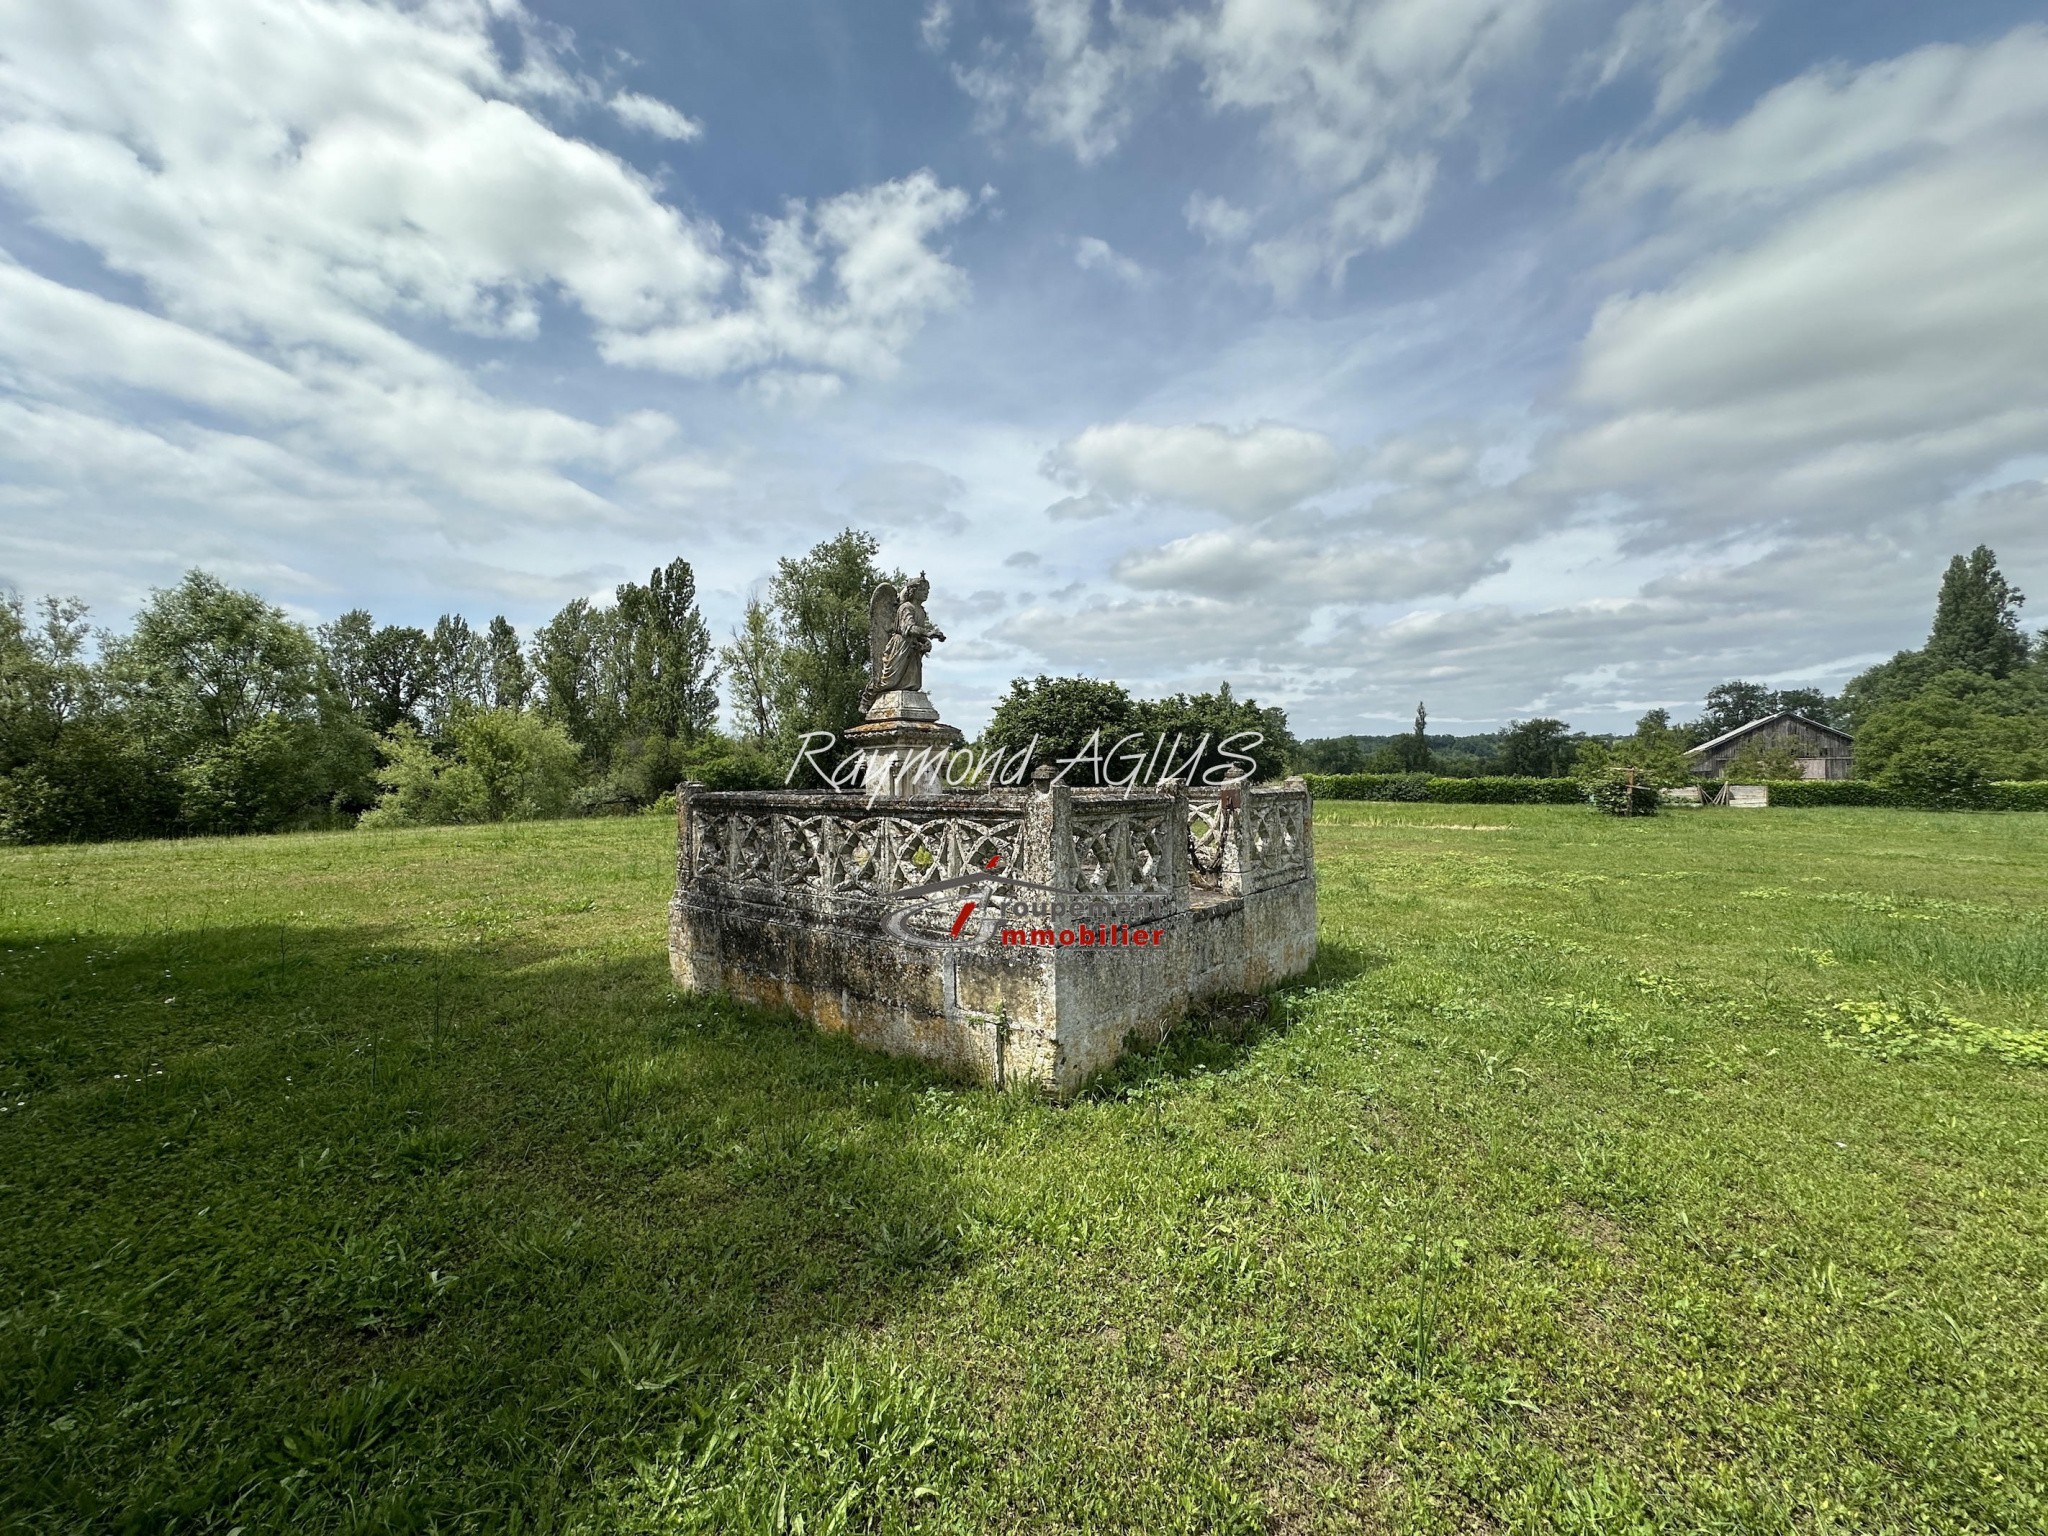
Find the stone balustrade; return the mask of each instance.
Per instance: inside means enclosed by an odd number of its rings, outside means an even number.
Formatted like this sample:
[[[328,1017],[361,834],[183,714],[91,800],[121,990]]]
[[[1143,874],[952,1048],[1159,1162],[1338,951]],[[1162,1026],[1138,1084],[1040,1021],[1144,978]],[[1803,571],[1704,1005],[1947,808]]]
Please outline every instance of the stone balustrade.
[[[1215,790],[1021,788],[876,799],[833,793],[711,792],[687,785],[679,797],[677,887],[671,910],[671,957],[678,983],[792,1008],[879,1048],[923,1057],[995,1083],[1029,1078],[1063,1094],[1116,1058],[1128,1039],[1154,1037],[1203,997],[1258,990],[1303,971],[1313,960],[1315,918],[1311,800],[1301,780]],[[1143,929],[1143,945],[1005,942],[1005,930],[987,919],[1008,900],[1033,913],[1030,931],[1053,936]],[[903,917],[923,888],[986,872],[1012,883],[940,888],[917,923]],[[955,910],[973,901],[987,908],[979,927]]]

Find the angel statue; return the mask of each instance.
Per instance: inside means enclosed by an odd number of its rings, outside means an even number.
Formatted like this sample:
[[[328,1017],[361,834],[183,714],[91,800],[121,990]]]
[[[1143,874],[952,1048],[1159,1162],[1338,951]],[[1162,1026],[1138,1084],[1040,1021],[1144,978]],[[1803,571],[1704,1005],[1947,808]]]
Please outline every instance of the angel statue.
[[[862,697],[864,709],[882,695],[895,690],[921,691],[923,658],[931,651],[933,641],[945,641],[946,635],[931,624],[923,604],[929,594],[929,583],[923,572],[905,584],[900,594],[892,582],[878,584],[870,602],[870,682]]]

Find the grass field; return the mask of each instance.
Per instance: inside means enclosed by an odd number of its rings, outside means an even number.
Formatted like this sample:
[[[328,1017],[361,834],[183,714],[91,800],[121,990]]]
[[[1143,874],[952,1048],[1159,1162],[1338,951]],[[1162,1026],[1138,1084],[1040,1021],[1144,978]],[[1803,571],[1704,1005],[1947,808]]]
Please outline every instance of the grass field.
[[[1324,948],[1318,976],[1271,1007],[1192,1026],[1070,1107],[956,1086],[776,1018],[670,992],[662,937],[672,832],[660,819],[10,851],[0,857],[0,1521],[4,1531],[1626,1531],[2041,1532],[2048,1518],[2048,817],[1821,811],[1694,813],[1618,823],[1576,809],[1330,804],[1317,808]]]

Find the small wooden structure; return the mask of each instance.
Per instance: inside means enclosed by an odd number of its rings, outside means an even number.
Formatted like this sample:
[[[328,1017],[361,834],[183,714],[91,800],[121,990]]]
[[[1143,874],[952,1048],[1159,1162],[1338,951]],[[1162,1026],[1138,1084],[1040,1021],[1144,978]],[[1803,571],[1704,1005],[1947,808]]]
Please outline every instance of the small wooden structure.
[[[1848,779],[1851,775],[1853,738],[1846,732],[1791,711],[1782,711],[1747,723],[1687,752],[1689,772],[1704,778],[1723,778],[1732,759],[1749,746],[1790,748],[1798,758],[1802,778],[1810,780]]]

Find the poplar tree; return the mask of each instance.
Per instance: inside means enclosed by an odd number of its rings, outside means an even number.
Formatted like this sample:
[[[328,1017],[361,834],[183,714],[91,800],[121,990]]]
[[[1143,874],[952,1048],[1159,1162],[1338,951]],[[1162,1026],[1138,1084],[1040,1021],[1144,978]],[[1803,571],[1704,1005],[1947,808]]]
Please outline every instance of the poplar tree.
[[[651,572],[647,585],[621,584],[616,595],[618,661],[622,671],[624,729],[640,735],[689,742],[716,726],[718,670],[708,629],[698,607],[694,573],[688,561],[678,558]]]
[[[516,630],[503,615],[496,615],[489,623],[484,638],[484,664],[490,704],[494,707],[524,710],[532,699],[532,678]]]
[[[1981,544],[1967,556],[1954,556],[1944,575],[1925,652],[1935,673],[1959,670],[2002,679],[2027,662],[2029,641],[2019,628],[2019,614],[2025,595],[2010,584],[1999,570],[1993,550]]]

